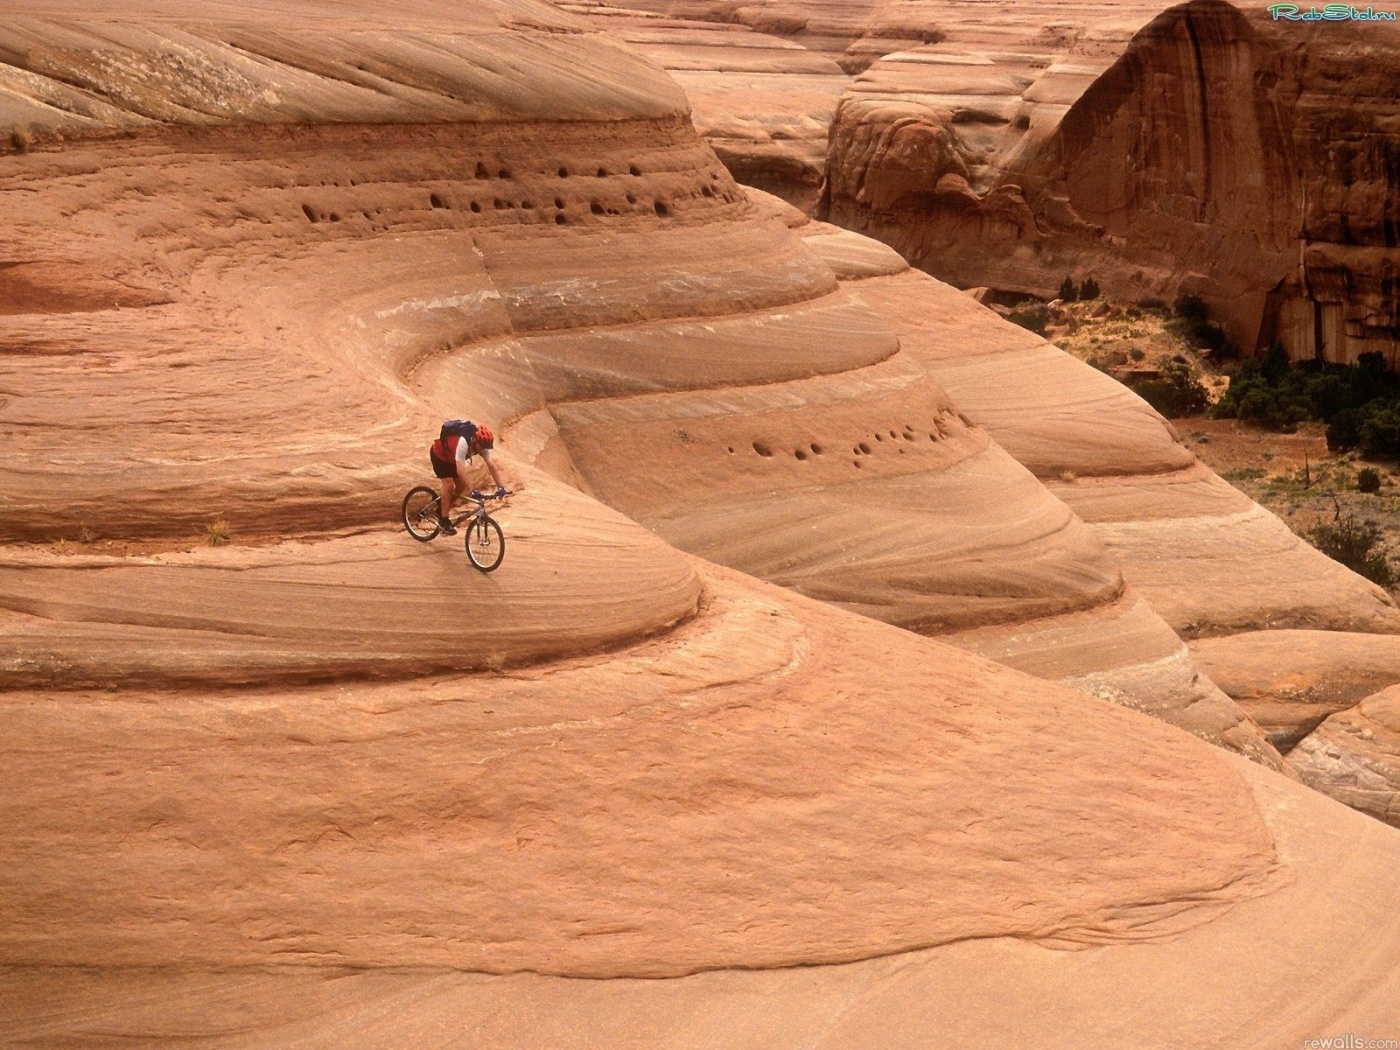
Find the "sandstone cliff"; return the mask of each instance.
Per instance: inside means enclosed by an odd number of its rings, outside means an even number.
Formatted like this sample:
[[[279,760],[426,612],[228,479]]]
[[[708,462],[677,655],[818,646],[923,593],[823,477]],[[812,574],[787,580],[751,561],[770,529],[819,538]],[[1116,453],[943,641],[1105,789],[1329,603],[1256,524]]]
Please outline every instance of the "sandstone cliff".
[[[1400,81],[1400,33],[1384,22],[1303,27],[1213,0],[1199,0],[1164,12],[1138,33],[1105,71],[1053,54],[1046,60],[961,53],[947,44],[889,57],[851,86],[834,123],[825,216],[891,242],[919,266],[964,286],[987,285],[1049,295],[1064,272],[1094,273],[1107,293],[1127,298],[1200,293],[1247,353],[1280,338],[1295,357],[1349,362],[1365,351],[1382,351],[1395,366],[1400,317],[1392,283],[1398,242],[1394,82]]]
[[[575,5],[673,71],[695,105],[697,124],[741,181],[776,193],[809,211],[890,242],[918,266],[961,287],[986,286],[1051,296],[1065,272],[1096,275],[1105,291],[1130,298],[1200,292],[1247,352],[1280,338],[1295,357],[1345,361],[1379,350],[1395,365],[1399,325],[1394,287],[1397,241],[1394,83],[1400,80],[1400,33],[1391,22],[1299,23],[1273,20],[1262,5],[1203,0],[1169,9],[1131,2],[1093,8],[1021,4],[1014,8],[952,9],[937,3],[792,1],[780,7],[677,0],[640,0],[625,6]]]

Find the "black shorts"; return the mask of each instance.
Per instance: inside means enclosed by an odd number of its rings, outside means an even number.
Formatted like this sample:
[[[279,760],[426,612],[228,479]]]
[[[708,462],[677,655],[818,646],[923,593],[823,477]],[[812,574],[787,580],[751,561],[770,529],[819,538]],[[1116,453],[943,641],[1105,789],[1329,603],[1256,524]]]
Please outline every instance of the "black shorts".
[[[430,450],[430,459],[434,474],[438,478],[442,479],[455,478],[456,474],[455,464],[445,462]]]

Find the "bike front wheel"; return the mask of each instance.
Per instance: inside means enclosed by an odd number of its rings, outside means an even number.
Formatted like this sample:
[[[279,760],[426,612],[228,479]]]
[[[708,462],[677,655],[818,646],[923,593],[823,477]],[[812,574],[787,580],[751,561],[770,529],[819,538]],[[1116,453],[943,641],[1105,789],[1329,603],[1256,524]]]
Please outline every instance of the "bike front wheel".
[[[402,518],[405,528],[415,540],[426,542],[434,538],[440,532],[439,519],[439,511],[440,503],[439,494],[429,486],[421,485],[413,488],[406,494],[402,507]]]
[[[468,522],[465,537],[466,552],[473,565],[483,572],[490,572],[498,567],[503,559],[505,542],[502,530],[496,521],[490,517],[484,515]]]

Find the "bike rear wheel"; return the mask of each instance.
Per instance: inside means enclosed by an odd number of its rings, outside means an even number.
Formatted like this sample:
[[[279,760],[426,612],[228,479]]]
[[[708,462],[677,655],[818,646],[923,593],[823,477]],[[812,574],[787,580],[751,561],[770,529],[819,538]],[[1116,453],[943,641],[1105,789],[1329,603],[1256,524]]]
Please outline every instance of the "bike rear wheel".
[[[498,567],[503,559],[505,542],[502,530],[496,521],[487,515],[483,515],[467,522],[465,541],[466,552],[473,565],[483,572],[490,572]]]
[[[404,498],[402,509],[402,518],[405,528],[415,540],[426,542],[434,538],[440,532],[439,519],[440,497],[432,487],[421,485],[411,489]]]

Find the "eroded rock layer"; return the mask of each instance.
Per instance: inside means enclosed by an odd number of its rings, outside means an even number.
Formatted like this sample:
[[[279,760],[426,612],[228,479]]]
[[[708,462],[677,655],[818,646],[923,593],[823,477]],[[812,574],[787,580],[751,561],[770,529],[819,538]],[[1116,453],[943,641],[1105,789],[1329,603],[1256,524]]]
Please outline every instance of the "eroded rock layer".
[[[360,527],[384,520],[432,419],[418,397],[454,416],[465,403],[518,430],[524,454],[693,551],[901,625],[933,631],[1113,606],[1123,584],[1096,540],[1022,468],[970,427],[927,374],[899,356],[900,341],[872,305],[842,289],[827,260],[849,275],[889,266],[854,239],[809,251],[776,214],[750,203],[677,115],[600,124],[589,111],[560,127],[516,122],[154,128],[133,141],[96,141],[80,160],[60,145],[16,157],[15,243],[37,246],[16,268],[28,283],[1,322],[16,393],[5,412],[20,468],[7,476],[7,531],[30,540],[185,537],[220,516],[238,536]],[[164,670],[129,654],[132,673],[183,675],[220,660],[250,676],[357,669],[388,673],[443,650],[440,638],[384,649],[367,640],[302,661],[282,648],[298,617],[253,628],[200,615],[201,604],[242,601],[223,582],[264,585],[259,559],[208,554],[178,565],[96,569],[73,579],[139,578],[143,599],[65,605],[59,569],[26,563],[4,605],[28,619],[11,659],[70,669],[82,681],[105,659],[86,647],[123,624],[196,630],[219,656],[186,653]],[[1241,713],[1207,685],[1182,694],[1134,670],[1114,696],[1165,715],[1210,695],[1215,721],[1190,720],[1194,731],[1278,763]],[[657,582],[632,593],[657,597],[617,620],[621,634],[674,621],[688,604],[684,572],[658,568]],[[565,630],[549,638],[493,640],[488,651],[437,657],[447,667],[578,649],[585,641]],[[84,398],[87,425],[105,434],[112,450],[97,462],[54,406],[63,395]],[[343,566],[378,556],[344,540],[345,554],[308,590],[287,589],[286,601],[336,593]],[[1119,645],[1112,659],[1081,661],[1065,674],[1102,674],[1143,663]],[[377,602],[353,600],[339,631],[374,615]],[[373,426],[325,426],[323,405]],[[132,47],[156,48],[162,32],[131,30]],[[297,41],[316,63],[327,42],[316,36]],[[169,600],[204,579],[198,603]],[[861,511],[831,516],[833,492]],[[58,223],[76,196],[87,205]],[[448,586],[427,600],[457,600]],[[281,119],[258,110],[238,119]]]
[[[1258,721],[1281,751],[1288,751],[1329,716],[1351,708],[1367,696],[1400,682],[1400,636],[1297,630],[1270,630],[1201,639],[1190,644],[1198,665]]]
[[[1242,752],[1271,755],[1247,718],[1205,684],[1174,694],[1191,663],[1165,623],[1129,588],[1097,537],[966,416],[855,280],[894,272],[889,254],[825,228],[796,239],[782,210],[748,201],[689,129],[674,89],[566,16],[523,0],[476,4],[455,30],[432,5],[253,5],[246,18],[196,24],[30,22],[6,28],[23,101],[62,100],[32,143],[0,160],[13,255],[0,322],[7,472],[0,480],[0,724],[1,994],[7,1033],[32,1044],[372,1045],[497,1037],[481,1015],[506,1016],[520,1045],[625,1044],[698,1023],[720,1043],[767,1024],[816,1046],[792,973],[849,996],[895,961],[921,976],[989,973],[967,944],[1045,963],[1052,949],[1102,947],[1078,977],[1106,1031],[1140,1030],[1138,999],[1139,966],[1199,976],[1203,958],[1271,937],[1279,916],[1341,955],[1274,1032],[1294,1040],[1331,1021],[1394,1022],[1396,929],[1372,915],[1378,866],[1390,870],[1396,834],[1370,821],[1321,904],[1295,909],[1292,886],[1320,897],[1337,806],[1153,719],[834,606],[866,604],[897,622],[959,624],[1054,676],[1114,689]],[[470,569],[455,543],[414,544],[392,520],[444,413],[500,423],[507,561],[492,575]],[[1300,998],[1298,970],[1271,966],[1203,1000],[1212,1024]],[[587,490],[657,527],[786,579],[787,591],[683,554]],[[868,509],[846,558],[847,530],[815,534],[822,488]],[[621,1010],[585,1016],[624,988],[653,1021],[613,1038]],[[918,995],[884,1011],[920,1041],[937,1030]],[[20,15],[95,16],[81,0],[21,1]],[[225,66],[257,88],[223,118]],[[124,110],[97,131],[62,116],[102,104]],[[1076,1032],[1048,1008],[1027,1013],[1028,1033]],[[106,996],[136,974],[150,983],[115,1014]],[[182,96],[151,76],[190,65]],[[685,487],[731,523],[688,513]],[[745,1007],[704,982],[741,983]],[[844,1040],[890,1045],[879,1025]],[[828,586],[827,604],[792,592]]]
[[[1393,826],[1400,826],[1400,688],[1392,687],[1367,698],[1355,706],[1329,717],[1289,754],[1289,762],[1309,786]]]
[[[1100,7],[881,2],[724,5],[701,0],[637,0],[629,5],[567,4],[671,70],[691,98],[699,127],[740,180],[892,244],[921,268],[955,284],[1052,295],[1064,273],[1093,274],[1108,293],[1128,298],[1201,293],[1247,352],[1280,338],[1295,357],[1345,361],[1379,350],[1395,365],[1397,346],[1394,93],[1400,38],[1392,21],[1306,23],[1274,20],[1262,4],[1204,0],[1171,8],[1128,1]]]
[[[9,963],[244,964],[294,960],[374,966],[435,964],[475,970],[653,977],[724,966],[761,967],[841,961],[995,933],[1068,943],[1110,942],[1190,923],[1266,888],[1275,868],[1269,838],[1236,771],[1165,726],[957,652],[722,573],[707,572],[701,615],[654,641],[605,657],[476,679],[422,679],[410,686],[335,686],[271,696],[207,687],[197,695],[76,693],[51,699],[36,719],[33,694],[5,694],[7,792],[5,861],[3,958]],[[495,598],[502,617],[536,612],[507,593]],[[1012,874],[991,859],[1025,853]],[[1046,745],[1072,724],[1075,742]]]

